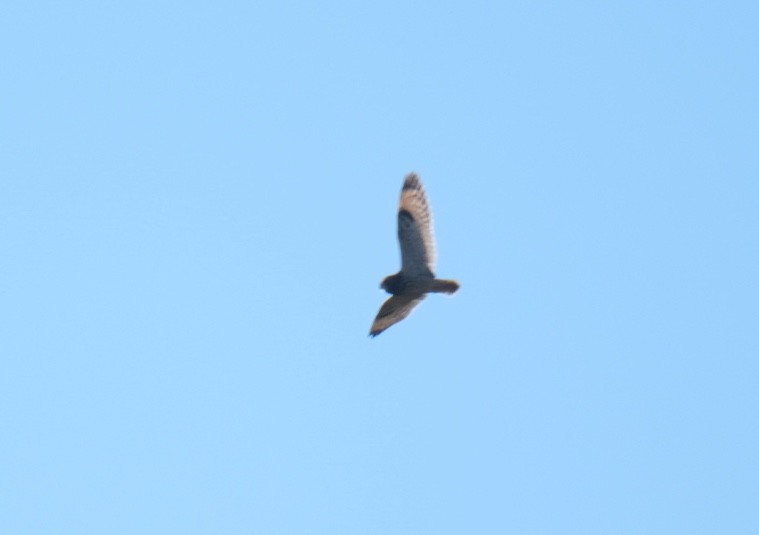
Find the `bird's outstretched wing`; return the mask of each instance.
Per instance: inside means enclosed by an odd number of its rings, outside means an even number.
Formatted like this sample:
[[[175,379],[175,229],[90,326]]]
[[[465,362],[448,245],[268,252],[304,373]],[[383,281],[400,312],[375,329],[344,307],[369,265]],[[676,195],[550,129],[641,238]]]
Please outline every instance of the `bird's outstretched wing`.
[[[395,295],[386,300],[382,306],[372,325],[370,332],[370,336],[374,337],[394,324],[406,318],[415,307],[424,299],[424,295],[411,297],[409,296]]]
[[[432,227],[432,216],[426,194],[420,180],[416,174],[412,173],[405,178],[401,194],[398,218],[398,236],[400,245],[402,265],[401,271],[404,275],[412,277],[433,277],[435,268],[435,242]]]

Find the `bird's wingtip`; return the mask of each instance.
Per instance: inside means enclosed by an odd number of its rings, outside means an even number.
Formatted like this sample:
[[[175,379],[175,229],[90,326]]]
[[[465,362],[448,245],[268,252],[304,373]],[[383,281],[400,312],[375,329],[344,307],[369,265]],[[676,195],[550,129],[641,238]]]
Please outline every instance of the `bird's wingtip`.
[[[404,191],[410,189],[419,189],[421,186],[421,182],[418,174],[412,171],[412,172],[408,174],[405,178],[402,190]]]

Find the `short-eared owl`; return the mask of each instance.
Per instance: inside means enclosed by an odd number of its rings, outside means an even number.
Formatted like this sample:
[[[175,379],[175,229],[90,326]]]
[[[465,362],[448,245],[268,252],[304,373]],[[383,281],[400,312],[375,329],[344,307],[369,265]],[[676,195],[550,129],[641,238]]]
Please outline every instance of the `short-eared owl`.
[[[401,268],[399,272],[384,279],[380,287],[393,295],[382,306],[371,327],[370,336],[375,336],[406,317],[430,292],[452,294],[458,290],[459,284],[455,281],[435,278],[435,243],[432,228],[432,216],[424,189],[418,176],[413,173],[406,177],[402,188],[398,216],[398,235],[401,252]]]

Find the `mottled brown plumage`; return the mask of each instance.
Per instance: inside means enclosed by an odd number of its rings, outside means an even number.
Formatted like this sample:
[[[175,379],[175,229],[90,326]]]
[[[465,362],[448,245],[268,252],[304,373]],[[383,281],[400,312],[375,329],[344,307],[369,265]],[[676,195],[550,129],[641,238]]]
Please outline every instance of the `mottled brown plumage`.
[[[382,306],[370,329],[370,336],[376,336],[389,327],[405,318],[425,298],[427,293],[446,293],[451,294],[458,290],[459,284],[454,280],[435,279],[435,243],[432,227],[432,216],[424,189],[417,175],[413,173],[406,177],[402,189],[398,217],[398,235],[401,251],[401,269],[398,273],[385,277],[380,287],[392,295]]]

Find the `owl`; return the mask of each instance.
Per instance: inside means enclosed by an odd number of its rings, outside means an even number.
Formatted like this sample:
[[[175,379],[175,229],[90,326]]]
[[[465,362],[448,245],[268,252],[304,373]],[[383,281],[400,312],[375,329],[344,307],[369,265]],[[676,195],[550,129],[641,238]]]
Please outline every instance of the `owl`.
[[[432,217],[425,191],[419,178],[414,172],[405,178],[401,193],[398,215],[398,236],[401,252],[401,268],[398,273],[386,277],[379,287],[392,295],[381,307],[370,329],[370,336],[374,337],[396,323],[406,318],[415,307],[430,293],[439,293],[454,294],[459,288],[459,283],[453,280],[439,279],[435,277],[435,243],[432,227]]]

